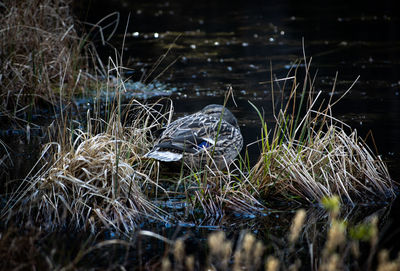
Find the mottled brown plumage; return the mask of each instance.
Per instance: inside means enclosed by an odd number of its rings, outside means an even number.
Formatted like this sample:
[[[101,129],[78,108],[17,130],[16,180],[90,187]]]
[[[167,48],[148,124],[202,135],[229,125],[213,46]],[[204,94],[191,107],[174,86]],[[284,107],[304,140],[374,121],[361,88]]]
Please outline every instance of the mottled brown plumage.
[[[232,113],[221,105],[216,105],[212,104],[207,106],[197,113],[180,118],[169,124],[163,132],[153,148],[145,157],[152,158],[165,162],[180,161],[182,158],[186,164],[197,167],[207,163],[208,157],[212,156],[218,168],[224,168],[232,162],[241,150],[243,145],[243,139],[236,119]]]

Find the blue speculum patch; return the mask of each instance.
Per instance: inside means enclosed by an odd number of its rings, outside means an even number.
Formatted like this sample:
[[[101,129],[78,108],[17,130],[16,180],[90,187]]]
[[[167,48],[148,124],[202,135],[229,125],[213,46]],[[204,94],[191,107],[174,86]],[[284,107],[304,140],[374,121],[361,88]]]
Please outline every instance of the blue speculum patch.
[[[202,141],[204,142],[201,142],[198,146],[199,149],[203,148],[203,147],[207,148],[211,146],[212,145],[208,142],[206,141]]]

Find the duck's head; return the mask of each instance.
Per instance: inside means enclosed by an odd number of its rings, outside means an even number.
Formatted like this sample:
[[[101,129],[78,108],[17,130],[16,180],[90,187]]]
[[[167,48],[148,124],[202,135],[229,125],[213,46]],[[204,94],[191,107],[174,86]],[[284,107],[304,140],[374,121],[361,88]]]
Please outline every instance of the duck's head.
[[[237,119],[235,117],[227,108],[222,105],[214,104],[212,104],[205,107],[201,110],[202,113],[213,116],[213,117],[220,118],[222,113],[223,113],[223,115],[222,119],[234,126],[237,127],[238,127]]]

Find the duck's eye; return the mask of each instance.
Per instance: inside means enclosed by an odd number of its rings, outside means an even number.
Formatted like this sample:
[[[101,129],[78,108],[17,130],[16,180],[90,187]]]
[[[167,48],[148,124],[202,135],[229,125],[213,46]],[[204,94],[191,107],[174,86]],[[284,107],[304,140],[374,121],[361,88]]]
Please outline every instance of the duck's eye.
[[[211,144],[210,143],[206,141],[202,141],[199,145],[198,143],[198,148],[200,149],[204,147],[205,148],[207,148],[211,146]]]

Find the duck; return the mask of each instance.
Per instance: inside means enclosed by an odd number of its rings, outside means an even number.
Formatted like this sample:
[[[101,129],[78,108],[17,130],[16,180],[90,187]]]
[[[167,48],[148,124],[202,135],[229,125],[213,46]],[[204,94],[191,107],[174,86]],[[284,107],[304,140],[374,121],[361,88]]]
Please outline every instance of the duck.
[[[210,104],[196,113],[179,118],[169,124],[161,134],[153,147],[144,157],[153,159],[164,162],[175,162],[182,161],[187,165],[191,167],[201,167],[208,163],[212,156],[211,165],[215,165],[218,169],[224,169],[234,160],[241,150],[243,145],[243,138],[236,118],[224,105]]]

